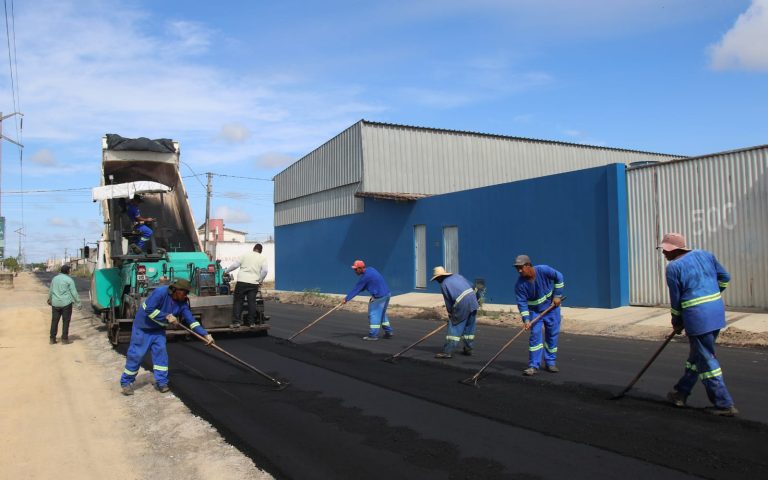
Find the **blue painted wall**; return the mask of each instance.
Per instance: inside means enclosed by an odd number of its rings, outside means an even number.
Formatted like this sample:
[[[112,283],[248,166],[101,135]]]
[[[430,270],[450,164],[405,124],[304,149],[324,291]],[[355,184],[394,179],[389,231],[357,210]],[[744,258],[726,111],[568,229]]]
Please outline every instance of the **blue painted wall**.
[[[607,166],[430,197],[414,202],[400,202],[366,199],[365,213],[284,226],[276,228],[276,289],[299,291],[315,289],[329,293],[345,293],[351,289],[357,278],[350,266],[355,259],[362,259],[382,272],[394,294],[416,291],[439,292],[438,284],[430,282],[425,290],[415,290],[413,225],[426,224],[428,274],[434,266],[443,264],[442,228],[446,226],[459,226],[459,272],[471,281],[483,277],[488,288],[486,302],[511,304],[515,302],[513,288],[518,275],[513,266],[514,257],[521,253],[529,254],[535,264],[549,264],[565,275],[567,305],[590,307],[617,307],[629,303],[625,168],[622,163]]]

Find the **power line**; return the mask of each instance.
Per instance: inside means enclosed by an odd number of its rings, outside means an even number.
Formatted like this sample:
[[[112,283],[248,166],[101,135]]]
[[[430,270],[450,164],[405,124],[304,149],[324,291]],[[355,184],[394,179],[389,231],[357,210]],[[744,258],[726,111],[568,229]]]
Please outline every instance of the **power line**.
[[[272,179],[268,179],[255,177],[239,176],[224,174],[215,173],[211,173],[211,175],[221,177],[225,177],[243,179],[272,182]],[[181,178],[199,177],[204,176],[196,174],[194,175],[184,176]]]
[[[3,195],[19,194],[36,193],[48,193],[57,192],[74,191],[78,191],[91,190],[91,187],[79,187],[81,188],[57,189],[51,189],[29,190],[7,191],[3,192]]]

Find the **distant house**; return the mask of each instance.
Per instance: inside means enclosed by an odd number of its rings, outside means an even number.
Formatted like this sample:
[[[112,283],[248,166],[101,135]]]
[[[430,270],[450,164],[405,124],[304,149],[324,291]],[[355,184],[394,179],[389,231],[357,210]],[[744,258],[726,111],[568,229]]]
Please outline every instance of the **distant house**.
[[[245,242],[247,232],[237,230],[225,227],[223,219],[209,219],[209,231],[208,242]],[[205,240],[204,236],[205,224],[203,224],[198,227],[198,236],[203,243]]]
[[[222,268],[226,268],[236,261],[244,254],[251,251],[257,242],[246,240],[247,232],[240,231],[225,227],[223,219],[211,219],[209,223],[208,250],[212,259],[221,261]],[[269,272],[265,280],[272,283],[275,279],[275,242],[271,239],[261,242],[263,249],[262,253],[267,257]],[[198,227],[198,233],[202,243],[204,240],[204,231],[205,223]],[[233,272],[234,277],[237,278],[238,269]]]

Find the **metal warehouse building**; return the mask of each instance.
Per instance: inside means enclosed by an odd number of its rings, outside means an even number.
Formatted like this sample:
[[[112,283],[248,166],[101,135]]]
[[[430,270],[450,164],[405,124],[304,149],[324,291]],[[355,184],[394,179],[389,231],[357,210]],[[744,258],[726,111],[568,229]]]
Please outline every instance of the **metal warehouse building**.
[[[413,291],[439,291],[437,284],[427,281],[432,267],[439,264],[472,280],[480,278],[487,284],[489,302],[514,303],[513,287],[517,274],[512,266],[514,255],[527,252],[535,263],[551,264],[565,273],[570,305],[608,307],[622,306],[629,302],[629,263],[626,166],[635,163],[668,162],[682,157],[654,153],[466,132],[377,123],[361,120],[275,176],[275,222],[277,289],[300,291],[310,289],[340,293],[348,291],[356,279],[348,266],[359,257],[382,272],[395,294]]]

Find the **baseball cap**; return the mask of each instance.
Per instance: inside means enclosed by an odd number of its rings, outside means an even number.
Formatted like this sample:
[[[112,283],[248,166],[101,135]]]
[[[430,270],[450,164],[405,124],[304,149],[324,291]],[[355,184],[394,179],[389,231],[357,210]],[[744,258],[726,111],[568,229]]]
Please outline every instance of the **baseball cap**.
[[[518,255],[515,259],[514,266],[522,266],[528,264],[532,264],[531,260],[530,260],[529,256],[522,254]]]
[[[185,290],[189,293],[192,289],[191,283],[188,280],[184,279],[178,279],[169,285],[169,286],[179,290]]]
[[[365,265],[364,261],[360,260],[356,260],[351,267],[353,269],[361,268],[365,268],[366,265]]]

